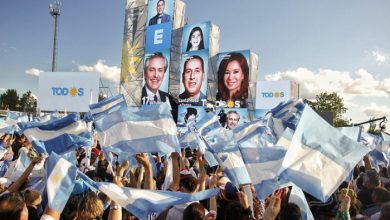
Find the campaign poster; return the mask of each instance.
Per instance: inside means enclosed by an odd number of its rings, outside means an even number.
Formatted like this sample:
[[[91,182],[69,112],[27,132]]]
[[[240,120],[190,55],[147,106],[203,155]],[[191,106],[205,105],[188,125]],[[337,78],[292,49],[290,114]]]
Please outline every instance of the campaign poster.
[[[172,24],[170,23],[166,23],[162,24],[153,26],[147,28],[146,33],[145,53],[146,52],[152,52],[165,50],[171,48],[172,28]]]
[[[246,108],[216,108],[216,113],[219,117],[219,121],[222,127],[226,128],[227,129],[233,129],[242,124],[246,123],[250,121],[249,118],[248,109]]]
[[[200,51],[195,51],[182,54],[181,69],[180,81],[179,96],[179,104],[183,105],[204,106],[206,105],[206,99],[208,72],[208,50],[204,50]]]
[[[148,5],[148,7],[147,26],[151,26],[159,24],[167,23],[171,23],[172,25],[173,20],[174,4],[174,0],[149,0]]]
[[[182,43],[182,52],[199,51],[197,50],[209,49],[210,29],[210,22],[206,22],[202,23],[189,25],[187,25],[183,28]]]
[[[38,106],[41,110],[48,111],[57,111],[80,112],[85,112],[89,111],[89,104],[98,103],[100,73],[80,72],[45,72],[39,74]]]
[[[189,130],[187,126],[192,123],[195,123],[202,119],[206,114],[206,108],[202,106],[179,106],[178,115],[177,126],[179,133],[184,133]]]
[[[217,107],[240,108],[246,108],[247,106],[249,81],[250,75],[250,50],[245,50],[243,51],[238,51],[219,53],[217,60],[217,82],[216,105]]]
[[[170,54],[170,50],[164,50],[166,51],[150,53],[145,54],[144,67],[142,90],[141,104],[158,104],[164,102],[168,100],[169,68]]]

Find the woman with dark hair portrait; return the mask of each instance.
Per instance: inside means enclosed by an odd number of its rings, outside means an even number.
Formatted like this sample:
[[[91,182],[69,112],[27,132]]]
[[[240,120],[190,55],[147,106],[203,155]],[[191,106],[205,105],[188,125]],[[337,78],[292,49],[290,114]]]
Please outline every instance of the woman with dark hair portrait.
[[[246,101],[248,97],[249,75],[249,66],[247,61],[243,54],[234,52],[228,54],[224,57],[220,63],[218,70],[218,92],[216,96],[217,100],[226,102],[233,101],[233,102],[240,101],[240,107],[246,107],[247,104]]]
[[[186,51],[191,51],[200,50],[204,49],[203,30],[198,26],[192,29],[189,35]]]

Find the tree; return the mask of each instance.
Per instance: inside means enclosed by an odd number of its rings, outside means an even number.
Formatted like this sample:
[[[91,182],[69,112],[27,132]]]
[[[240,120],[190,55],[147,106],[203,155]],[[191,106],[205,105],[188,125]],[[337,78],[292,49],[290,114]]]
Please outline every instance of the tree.
[[[319,112],[332,112],[333,114],[333,123],[335,127],[341,127],[350,125],[351,121],[351,119],[347,119],[343,117],[344,113],[346,113],[347,109],[344,105],[342,98],[335,92],[331,93],[323,92],[317,95],[316,96],[315,101],[306,101],[307,104],[316,111]]]
[[[37,101],[35,97],[33,96],[31,91],[26,91],[28,92],[24,93],[20,99],[19,104],[19,111],[27,112],[31,113],[35,113],[35,110],[37,106]]]
[[[1,108],[4,109],[8,109],[14,111],[18,110],[19,104],[19,97],[16,90],[14,89],[7,89],[6,92],[1,95],[0,96],[0,100]]]

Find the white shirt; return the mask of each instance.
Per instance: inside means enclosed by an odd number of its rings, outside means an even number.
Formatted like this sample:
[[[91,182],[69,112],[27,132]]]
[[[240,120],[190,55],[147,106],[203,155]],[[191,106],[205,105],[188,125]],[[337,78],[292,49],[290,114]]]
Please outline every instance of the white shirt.
[[[148,99],[149,97],[149,102],[154,102],[154,96],[156,95],[157,97],[157,101],[160,102],[161,102],[161,98],[159,93],[158,90],[156,94],[155,94],[151,91],[150,91],[146,85],[145,86],[146,91],[147,95]]]

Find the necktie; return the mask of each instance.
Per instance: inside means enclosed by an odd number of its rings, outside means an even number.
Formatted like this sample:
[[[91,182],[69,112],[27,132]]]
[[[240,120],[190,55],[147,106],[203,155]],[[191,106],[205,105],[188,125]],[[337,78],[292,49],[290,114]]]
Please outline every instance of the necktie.
[[[157,102],[158,100],[157,95],[154,95],[154,102]]]

